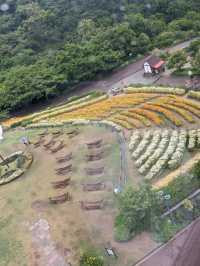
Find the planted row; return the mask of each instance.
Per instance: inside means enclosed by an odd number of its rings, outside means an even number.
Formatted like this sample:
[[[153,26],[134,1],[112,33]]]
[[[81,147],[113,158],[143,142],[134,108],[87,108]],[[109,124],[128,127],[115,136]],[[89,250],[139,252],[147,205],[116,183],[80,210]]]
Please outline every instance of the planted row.
[[[179,95],[183,95],[185,94],[185,90],[183,89],[178,88],[162,87],[139,87],[137,88],[133,87],[129,87],[124,89],[125,93],[146,93],[144,92],[153,93],[161,93],[170,94]]]

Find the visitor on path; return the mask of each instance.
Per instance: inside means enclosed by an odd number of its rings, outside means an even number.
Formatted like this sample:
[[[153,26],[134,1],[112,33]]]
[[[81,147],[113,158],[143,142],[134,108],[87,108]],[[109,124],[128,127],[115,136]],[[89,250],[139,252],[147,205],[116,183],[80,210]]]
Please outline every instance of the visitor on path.
[[[25,137],[22,137],[20,141],[22,141],[20,142],[27,146],[31,143],[30,142],[27,136],[23,136]]]

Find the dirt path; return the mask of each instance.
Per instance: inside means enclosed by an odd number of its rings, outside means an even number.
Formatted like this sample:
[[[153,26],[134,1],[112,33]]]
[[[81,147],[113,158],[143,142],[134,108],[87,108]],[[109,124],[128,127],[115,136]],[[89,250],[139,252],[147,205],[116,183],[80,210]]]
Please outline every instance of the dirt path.
[[[153,187],[156,189],[160,189],[166,186],[174,179],[184,173],[185,173],[191,169],[194,165],[196,163],[200,160],[200,153],[197,153],[197,154],[183,165],[181,166],[177,169],[168,175],[164,178],[160,180],[153,184]]]

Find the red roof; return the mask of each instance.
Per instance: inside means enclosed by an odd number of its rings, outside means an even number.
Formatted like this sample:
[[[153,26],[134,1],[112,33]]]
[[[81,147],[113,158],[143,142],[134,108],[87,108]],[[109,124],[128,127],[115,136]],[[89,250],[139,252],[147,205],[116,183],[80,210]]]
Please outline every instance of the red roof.
[[[147,61],[151,67],[152,68],[157,69],[161,67],[165,62],[160,58],[156,56],[151,56]]]
[[[165,62],[162,60],[161,61],[154,65],[151,66],[156,69],[157,69],[161,67]]]

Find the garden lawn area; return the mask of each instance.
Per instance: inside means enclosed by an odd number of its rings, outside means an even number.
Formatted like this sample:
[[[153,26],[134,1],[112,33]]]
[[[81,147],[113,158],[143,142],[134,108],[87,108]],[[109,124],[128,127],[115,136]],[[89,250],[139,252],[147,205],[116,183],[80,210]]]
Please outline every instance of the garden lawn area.
[[[1,217],[0,222],[1,226],[0,231],[0,245],[2,254],[0,257],[0,265],[5,266],[12,266],[31,265],[44,259],[42,252],[34,241],[32,231],[37,222],[41,219],[47,221],[49,225],[50,235],[49,241],[55,245],[57,251],[65,260],[70,262],[74,265],[78,265],[80,249],[86,247],[89,243],[105,255],[104,245],[108,242],[112,243],[116,248],[120,256],[117,260],[105,257],[105,260],[109,260],[110,265],[131,265],[132,262],[143,257],[146,252],[157,244],[147,234],[126,244],[116,243],[113,238],[113,228],[114,218],[116,214],[116,206],[113,188],[117,185],[120,171],[120,158],[119,145],[117,141],[116,134],[103,127],[87,126],[80,126],[78,135],[70,139],[66,133],[75,127],[64,127],[64,134],[59,137],[58,140],[63,140],[66,145],[64,149],[53,155],[49,150],[45,150],[44,147],[34,148],[32,144],[27,147],[19,142],[22,136],[28,136],[31,142],[37,141],[40,133],[45,129],[23,130],[21,129],[11,130],[5,133],[5,138],[1,144],[1,153],[4,157],[17,150],[29,150],[33,155],[33,163],[26,173],[18,179],[6,185],[0,187],[1,194],[0,207]],[[53,189],[51,182],[64,179],[64,177],[55,175],[55,168],[58,168],[55,158],[71,151],[73,155],[72,161],[73,169],[70,186],[62,190],[57,190]],[[100,137],[103,141],[104,158],[98,162],[86,162],[85,157],[87,153],[86,142],[96,139]],[[104,206],[102,210],[90,211],[85,211],[80,208],[80,201],[92,201],[104,199]],[[58,205],[50,205],[48,201],[48,197],[61,194],[67,190],[72,196],[72,202],[68,202]],[[94,192],[84,192],[82,188],[83,183],[97,182],[98,181],[104,182],[106,186],[106,190]],[[85,169],[89,163],[93,168],[103,164],[105,170],[104,174],[98,177],[87,176]],[[49,129],[50,134],[45,137],[48,142],[52,131],[60,130],[60,128]],[[129,180],[129,184],[133,184],[134,180]],[[140,248],[144,246],[143,250]]]

